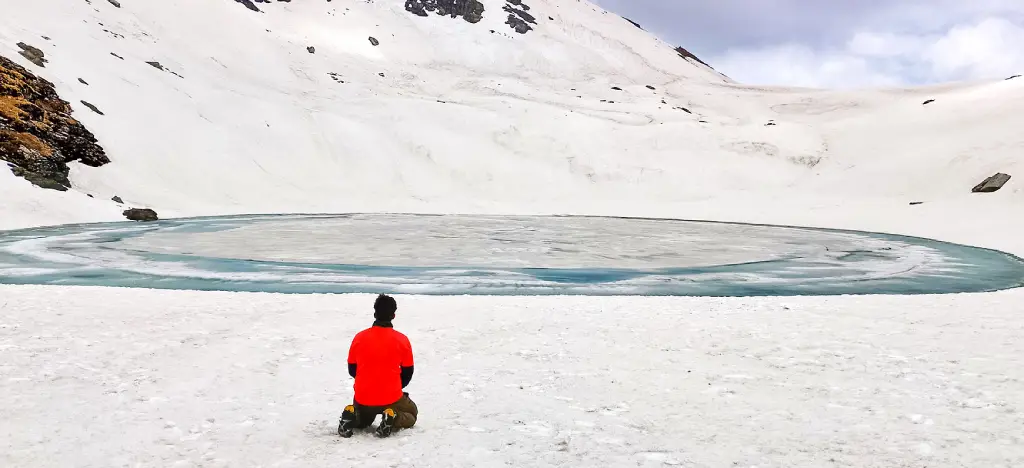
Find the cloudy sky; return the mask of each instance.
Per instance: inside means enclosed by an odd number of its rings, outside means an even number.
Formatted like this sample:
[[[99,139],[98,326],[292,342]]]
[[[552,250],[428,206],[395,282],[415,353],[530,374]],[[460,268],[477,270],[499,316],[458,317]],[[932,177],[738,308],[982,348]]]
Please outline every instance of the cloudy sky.
[[[592,0],[606,9],[628,17],[667,41],[684,47],[726,75],[744,83],[846,88],[869,86],[911,85],[976,79],[1003,78],[1024,72],[1024,0]]]

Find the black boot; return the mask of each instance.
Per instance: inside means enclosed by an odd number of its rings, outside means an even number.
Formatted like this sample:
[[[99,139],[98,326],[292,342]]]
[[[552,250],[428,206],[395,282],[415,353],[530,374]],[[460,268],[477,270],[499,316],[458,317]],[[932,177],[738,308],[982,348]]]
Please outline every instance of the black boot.
[[[341,417],[338,430],[339,436],[347,439],[353,435],[353,428],[355,427],[357,420],[357,415],[353,405],[347,405],[345,408]]]
[[[389,408],[384,410],[381,416],[381,422],[376,430],[376,434],[380,437],[385,438],[391,435],[393,427],[396,417],[396,413],[391,409]]]

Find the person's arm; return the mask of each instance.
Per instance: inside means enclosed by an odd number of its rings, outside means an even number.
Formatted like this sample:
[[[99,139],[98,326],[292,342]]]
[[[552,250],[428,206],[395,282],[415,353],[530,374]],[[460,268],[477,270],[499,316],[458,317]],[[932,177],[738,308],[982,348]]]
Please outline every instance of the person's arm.
[[[402,362],[401,365],[401,380],[402,388],[405,388],[411,381],[414,370],[414,364],[411,346],[407,339],[405,339]]]
[[[348,371],[350,376],[354,378],[356,377],[357,363],[355,358],[355,354],[358,336],[358,334],[353,340],[350,346],[347,362],[348,362]]]

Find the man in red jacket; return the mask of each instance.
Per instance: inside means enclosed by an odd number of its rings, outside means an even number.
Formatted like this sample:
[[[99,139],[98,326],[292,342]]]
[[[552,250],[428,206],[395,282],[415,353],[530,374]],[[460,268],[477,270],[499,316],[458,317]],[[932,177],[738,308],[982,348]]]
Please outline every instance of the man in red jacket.
[[[385,295],[379,295],[374,304],[374,321],[373,326],[358,333],[351,343],[348,359],[349,374],[355,379],[353,404],[344,409],[338,429],[340,436],[347,438],[353,436],[353,430],[369,427],[378,415],[382,416],[380,424],[376,430],[377,436],[388,437],[394,429],[411,428],[417,420],[418,410],[416,405],[403,390],[411,381],[414,367],[411,344],[405,335],[393,329],[392,323],[397,307],[395,299]]]

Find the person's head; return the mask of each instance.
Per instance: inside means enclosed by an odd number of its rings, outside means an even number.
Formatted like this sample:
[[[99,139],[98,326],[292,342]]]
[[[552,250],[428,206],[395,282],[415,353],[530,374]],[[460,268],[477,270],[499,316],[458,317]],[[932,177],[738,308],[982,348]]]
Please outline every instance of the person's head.
[[[374,319],[381,321],[389,322],[394,319],[397,306],[395,299],[387,295],[379,294],[374,303]]]

